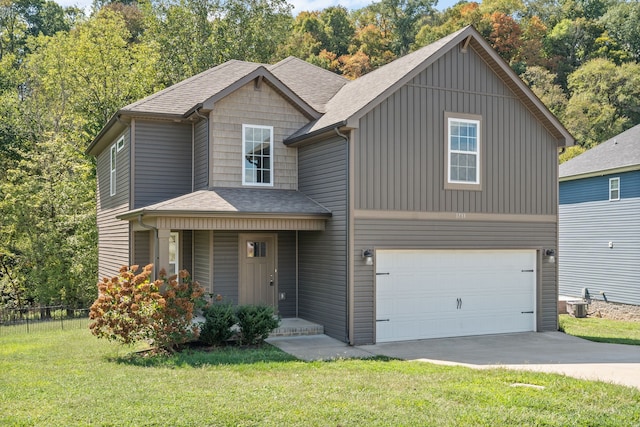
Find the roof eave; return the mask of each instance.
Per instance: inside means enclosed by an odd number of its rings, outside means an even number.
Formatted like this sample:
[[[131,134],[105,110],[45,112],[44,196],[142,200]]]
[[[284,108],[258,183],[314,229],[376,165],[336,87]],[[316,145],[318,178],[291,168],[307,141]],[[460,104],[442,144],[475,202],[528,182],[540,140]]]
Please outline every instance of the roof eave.
[[[305,133],[292,137],[285,139],[284,142],[285,145],[295,147],[307,142],[313,142],[317,140],[323,139],[326,135],[334,135],[336,129],[341,129],[348,128],[348,124],[347,121],[343,121],[318,129],[309,133]]]
[[[573,175],[559,177],[560,182],[589,178],[622,173],[636,171],[640,170],[640,164],[635,164],[637,165],[632,165],[601,170],[589,172],[582,173]]]
[[[321,213],[285,213],[263,212],[239,212],[217,211],[170,210],[149,210],[144,208],[140,208],[116,216],[117,219],[130,221],[135,220],[142,216],[147,218],[162,217],[184,217],[207,218],[213,217],[218,218],[245,218],[249,219],[264,218],[310,219],[327,218],[333,217],[331,212]]]

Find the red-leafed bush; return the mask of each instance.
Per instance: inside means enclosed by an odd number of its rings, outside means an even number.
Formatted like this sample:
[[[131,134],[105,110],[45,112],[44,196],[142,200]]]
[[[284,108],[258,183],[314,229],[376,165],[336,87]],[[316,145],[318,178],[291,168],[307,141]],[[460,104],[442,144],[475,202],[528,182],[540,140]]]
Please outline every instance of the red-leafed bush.
[[[90,308],[90,317],[93,321],[89,326],[93,334],[97,337],[128,344],[146,340],[157,348],[171,351],[181,344],[198,337],[198,327],[192,321],[195,309],[204,303],[203,297],[204,289],[196,282],[192,281],[187,270],[180,271],[178,275],[167,278],[163,269],[160,273],[160,279],[151,282],[150,278],[153,266],[149,264],[137,275],[138,265],[121,267],[119,276],[104,279],[98,284],[99,296]]]

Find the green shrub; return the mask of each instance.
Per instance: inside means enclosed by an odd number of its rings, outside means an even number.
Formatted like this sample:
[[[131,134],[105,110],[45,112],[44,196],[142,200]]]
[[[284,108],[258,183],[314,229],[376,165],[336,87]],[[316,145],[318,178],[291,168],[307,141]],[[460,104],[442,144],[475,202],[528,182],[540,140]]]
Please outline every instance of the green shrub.
[[[233,335],[232,326],[237,322],[234,307],[229,303],[215,303],[204,309],[203,314],[205,321],[201,327],[200,336],[200,340],[205,343],[211,345],[219,345],[230,339]]]
[[[237,307],[236,314],[240,330],[240,339],[242,344],[249,345],[260,344],[267,338],[272,330],[278,327],[280,323],[280,319],[275,316],[274,310],[271,306],[257,305],[245,305]]]

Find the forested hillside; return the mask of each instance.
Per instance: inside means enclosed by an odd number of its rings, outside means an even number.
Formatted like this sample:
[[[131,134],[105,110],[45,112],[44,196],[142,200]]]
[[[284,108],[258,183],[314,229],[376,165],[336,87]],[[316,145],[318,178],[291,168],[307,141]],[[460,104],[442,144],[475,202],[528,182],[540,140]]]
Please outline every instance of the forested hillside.
[[[156,91],[230,59],[272,63],[292,55],[352,79],[469,24],[473,24],[575,136],[579,145],[563,154],[564,160],[640,122],[640,1],[607,0],[487,0],[481,3],[462,2],[444,11],[437,11],[432,0],[382,0],[355,11],[336,6],[291,16],[291,6],[284,0],[181,0],[112,2],[95,0],[90,16],[76,8],[64,8],[49,0],[0,0],[0,307],[32,303],[86,306],[96,297],[97,235],[95,221],[95,162],[83,153],[87,145],[118,108]]]

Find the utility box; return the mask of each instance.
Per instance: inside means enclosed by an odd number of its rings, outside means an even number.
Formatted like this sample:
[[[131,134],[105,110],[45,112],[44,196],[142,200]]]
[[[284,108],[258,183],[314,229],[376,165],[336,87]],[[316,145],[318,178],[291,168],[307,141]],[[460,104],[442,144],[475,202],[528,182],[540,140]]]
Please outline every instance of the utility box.
[[[587,309],[590,303],[583,301],[567,301],[567,309],[568,313],[574,317],[579,318],[583,318],[587,317]]]

